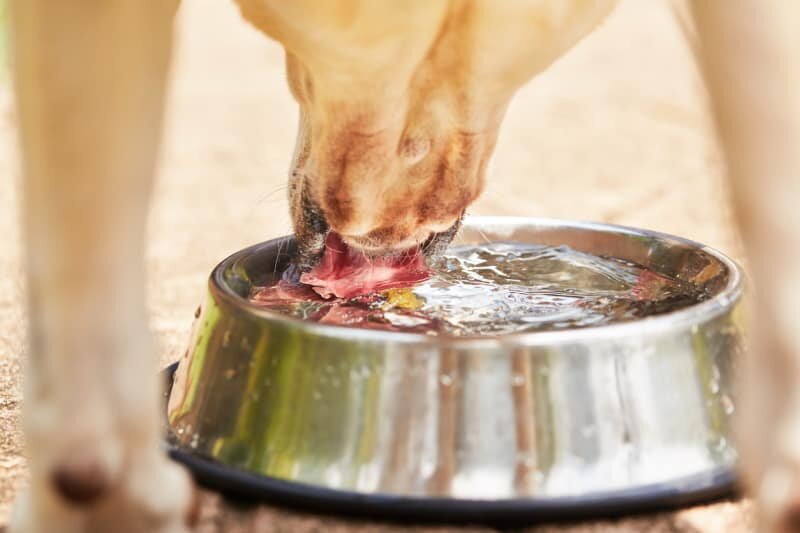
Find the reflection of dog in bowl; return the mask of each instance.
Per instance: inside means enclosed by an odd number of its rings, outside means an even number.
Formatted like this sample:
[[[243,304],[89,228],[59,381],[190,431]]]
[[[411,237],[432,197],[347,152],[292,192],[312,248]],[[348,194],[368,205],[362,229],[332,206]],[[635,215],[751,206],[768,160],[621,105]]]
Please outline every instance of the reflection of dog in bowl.
[[[14,5],[15,63],[25,170],[25,204],[31,316],[31,351],[26,402],[26,426],[32,476],[30,492],[17,507],[16,530],[39,531],[124,530],[181,531],[190,505],[189,481],[182,471],[164,460],[157,445],[159,405],[143,297],[143,228],[159,136],[174,3],[167,0],[17,0]],[[433,253],[450,240],[466,207],[479,194],[505,109],[515,90],[561,55],[601,20],[615,2],[566,0],[503,2],[493,0],[409,2],[238,0],[246,19],[285,46],[289,84],[301,107],[301,125],[290,181],[292,216],[306,266],[319,259],[327,233],[334,231],[346,246],[375,256],[418,248]],[[771,349],[763,352],[765,364],[753,374],[754,391],[782,391],[750,432],[753,473],[770,467],[759,489],[773,518],[796,491],[799,408],[793,354],[800,347],[786,319],[792,315],[796,280],[800,257],[778,243],[799,242],[800,224],[789,200],[800,168],[795,147],[799,125],[800,8],[779,0],[757,2],[758,16],[740,11],[724,0],[698,2],[699,34],[707,44],[710,86],[718,108],[745,232],[758,256],[771,258],[767,267],[755,264],[774,314]]]

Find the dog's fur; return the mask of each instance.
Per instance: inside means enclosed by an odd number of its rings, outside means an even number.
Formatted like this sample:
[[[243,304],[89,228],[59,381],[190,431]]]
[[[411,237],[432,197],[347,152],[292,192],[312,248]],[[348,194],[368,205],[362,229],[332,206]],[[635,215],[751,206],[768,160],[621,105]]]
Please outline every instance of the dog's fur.
[[[748,486],[758,498],[762,529],[770,531],[800,531],[800,329],[797,322],[800,287],[800,157],[800,4],[779,0],[701,0],[693,3],[701,56],[726,160],[734,202],[758,291],[754,307],[758,327],[754,347],[742,368],[738,443]]]
[[[12,531],[184,531],[191,498],[189,477],[159,454],[154,350],[147,330],[143,297],[143,229],[159,136],[171,38],[172,0],[17,0],[13,6],[14,58],[25,178],[24,193],[31,333],[26,388],[25,422],[32,478],[31,487],[16,508]],[[305,259],[312,262],[329,227],[341,233],[350,245],[375,254],[449,238],[466,206],[479,194],[506,106],[516,90],[593,28],[612,7],[615,0],[389,0],[383,1],[237,0],[246,19],[285,46],[290,89],[301,107],[301,125],[290,180],[292,217]],[[786,184],[780,179],[799,174],[798,154],[785,143],[800,138],[797,9],[777,0],[755,2],[767,18],[760,23],[725,0],[703,0],[698,10],[699,27],[707,42],[710,87],[717,101],[744,224],[758,257],[772,257],[787,270],[766,266],[755,271],[772,275],[764,293],[776,301],[774,338],[782,341],[766,368],[792,368],[792,377],[782,373],[781,390],[800,392],[794,382],[798,336],[790,334],[791,302],[797,302],[798,255],[771,234],[800,243],[797,216],[786,203],[774,211],[771,203]],[[772,522],[783,520],[798,467],[796,430],[800,401],[791,397],[768,412],[779,440],[762,439],[750,450],[756,479],[770,471],[762,487]],[[767,122],[761,114],[743,112],[743,105],[755,110],[761,100],[741,76],[742,67],[755,69],[775,96]],[[725,51],[739,25],[752,26],[754,47],[787,60],[786,66],[753,58],[744,44],[733,55]],[[794,15],[795,34],[770,34],[768,24]],[[768,187],[747,186],[765,167],[770,169]],[[760,391],[779,379],[760,370]],[[777,104],[785,101],[793,106],[785,115]],[[781,298],[784,286],[793,287],[788,300]]]
[[[614,0],[528,0],[521,2],[498,2],[494,0],[437,0],[428,2],[340,0],[334,2],[261,0],[237,0],[246,19],[286,48],[288,83],[301,109],[300,129],[290,181],[292,217],[302,250],[311,257],[321,250],[324,234],[329,226],[355,247],[374,253],[385,253],[423,243],[436,234],[447,233],[483,188],[484,175],[507,106],[515,91],[592,29],[613,6]]]

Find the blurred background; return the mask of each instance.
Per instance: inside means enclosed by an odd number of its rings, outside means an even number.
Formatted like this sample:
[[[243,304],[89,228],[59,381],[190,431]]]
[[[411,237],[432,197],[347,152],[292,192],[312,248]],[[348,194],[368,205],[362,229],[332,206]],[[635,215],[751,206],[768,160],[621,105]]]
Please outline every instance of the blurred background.
[[[710,244],[738,258],[741,249],[732,224],[722,170],[698,73],[667,3],[660,0],[624,0],[605,23],[564,58],[521,90],[508,111],[483,197],[469,210],[475,214],[507,214],[557,217],[617,223],[670,232]],[[201,299],[210,269],[225,256],[247,245],[290,232],[285,183],[294,144],[297,109],[286,87],[282,48],[242,22],[232,0],[183,0],[177,23],[178,29],[160,175],[153,200],[148,236],[149,305],[163,365],[177,359],[185,348],[194,311]],[[19,191],[14,113],[9,76],[4,60],[0,81],[0,526],[6,523],[14,493],[24,481],[25,466],[18,420],[22,392],[20,375],[25,327],[17,200]],[[725,504],[676,514],[693,531],[749,531],[745,506]],[[6,32],[6,0],[0,0],[0,19]],[[0,49],[5,58],[5,34]]]

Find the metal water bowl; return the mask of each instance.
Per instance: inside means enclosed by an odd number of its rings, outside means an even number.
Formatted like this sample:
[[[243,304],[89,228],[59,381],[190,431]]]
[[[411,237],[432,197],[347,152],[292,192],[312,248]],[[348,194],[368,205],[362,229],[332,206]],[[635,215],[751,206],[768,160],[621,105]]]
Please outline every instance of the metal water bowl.
[[[725,494],[731,491],[736,453],[731,441],[732,385],[736,356],[743,342],[741,318],[742,274],[737,264],[711,248],[669,235],[609,225],[526,218],[489,217],[468,219],[457,241],[464,244],[498,241],[570,246],[578,251],[620,258],[696,285],[709,295],[703,302],[661,315],[596,327],[466,338],[366,330],[307,322],[259,308],[246,300],[251,286],[267,284],[295,250],[282,238],[245,249],[224,260],[211,274],[208,297],[197,320],[189,348],[176,370],[167,408],[173,456],[188,465],[203,482],[234,492],[338,511],[387,515],[401,518],[493,521],[604,514],[687,503]]]

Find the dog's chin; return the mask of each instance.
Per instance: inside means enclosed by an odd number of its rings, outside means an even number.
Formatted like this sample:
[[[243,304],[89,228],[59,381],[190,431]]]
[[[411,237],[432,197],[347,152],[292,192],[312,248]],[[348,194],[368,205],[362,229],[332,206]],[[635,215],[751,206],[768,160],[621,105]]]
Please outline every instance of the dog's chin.
[[[446,230],[433,234],[421,245],[420,250],[425,257],[434,257],[442,254],[452,242],[460,229],[463,221],[464,213],[462,212],[458,219]]]

